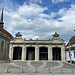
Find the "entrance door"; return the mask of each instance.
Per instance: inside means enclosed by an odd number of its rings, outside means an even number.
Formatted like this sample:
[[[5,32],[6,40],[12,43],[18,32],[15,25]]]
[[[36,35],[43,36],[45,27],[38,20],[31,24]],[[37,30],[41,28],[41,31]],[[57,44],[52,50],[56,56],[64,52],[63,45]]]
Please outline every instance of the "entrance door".
[[[13,58],[13,60],[21,60],[22,51],[22,47],[14,47]]]
[[[44,47],[40,47],[39,50],[39,60],[48,60],[48,48]]]
[[[33,47],[27,47],[27,54],[26,52],[27,56],[26,54],[26,60],[35,60],[35,48]]]
[[[54,49],[53,47],[53,60],[61,60],[61,48],[59,48],[55,47]]]

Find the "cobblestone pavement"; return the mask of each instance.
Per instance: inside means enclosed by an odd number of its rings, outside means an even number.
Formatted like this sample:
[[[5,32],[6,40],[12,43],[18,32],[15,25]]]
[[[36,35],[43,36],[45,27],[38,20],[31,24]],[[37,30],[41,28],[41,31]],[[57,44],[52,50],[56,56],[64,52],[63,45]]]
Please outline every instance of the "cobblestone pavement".
[[[10,62],[0,62],[0,75],[11,75],[9,74],[14,75],[36,75],[34,74],[39,75],[75,75],[75,66],[71,64],[65,62],[57,61],[14,61]]]

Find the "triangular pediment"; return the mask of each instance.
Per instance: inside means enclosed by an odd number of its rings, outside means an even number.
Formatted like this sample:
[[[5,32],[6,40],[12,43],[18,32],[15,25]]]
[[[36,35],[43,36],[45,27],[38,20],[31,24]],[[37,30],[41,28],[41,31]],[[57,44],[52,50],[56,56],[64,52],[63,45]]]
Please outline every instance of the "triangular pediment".
[[[21,38],[16,38],[11,42],[16,43],[22,43],[24,40]]]
[[[51,43],[64,43],[64,41],[58,37],[56,38],[52,38]]]

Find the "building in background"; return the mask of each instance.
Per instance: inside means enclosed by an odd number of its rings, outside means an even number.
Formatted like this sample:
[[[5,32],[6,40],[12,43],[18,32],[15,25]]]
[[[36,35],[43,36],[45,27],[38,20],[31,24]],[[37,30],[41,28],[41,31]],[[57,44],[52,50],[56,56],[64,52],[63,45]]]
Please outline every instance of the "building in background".
[[[65,44],[63,40],[61,38],[60,40],[59,33],[58,35],[56,31],[55,34],[54,34],[52,39],[50,40],[51,39],[47,40],[37,40],[39,39],[35,40],[31,40],[33,39],[27,40],[23,39],[21,34],[19,32],[16,34],[16,38],[15,36],[14,41],[13,39],[10,43],[9,55],[9,59],[12,61],[13,60],[32,60],[37,61],[42,60],[46,60],[51,61],[56,60],[60,61],[58,60],[63,61],[65,61]]]
[[[0,60],[4,60],[9,59],[9,44],[7,43],[11,42],[9,41],[13,39],[13,36],[7,31],[3,28],[4,23],[3,22],[3,8],[2,10],[0,22]]]
[[[74,64],[75,62],[75,36],[71,37],[71,38],[67,45],[66,46],[66,61],[70,61],[71,60]]]

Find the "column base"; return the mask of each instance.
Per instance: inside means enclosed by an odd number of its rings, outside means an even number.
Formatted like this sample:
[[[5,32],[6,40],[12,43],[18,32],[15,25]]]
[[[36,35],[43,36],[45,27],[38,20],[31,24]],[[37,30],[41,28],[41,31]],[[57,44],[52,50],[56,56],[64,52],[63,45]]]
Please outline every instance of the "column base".
[[[12,61],[13,59],[14,58],[9,58],[9,61]]]
[[[50,61],[54,61],[51,59],[47,60]]]
[[[20,60],[24,61],[27,59],[23,58]]]
[[[64,59],[60,60],[63,61],[67,61]]]
[[[34,61],[38,61],[40,60],[36,60]]]

